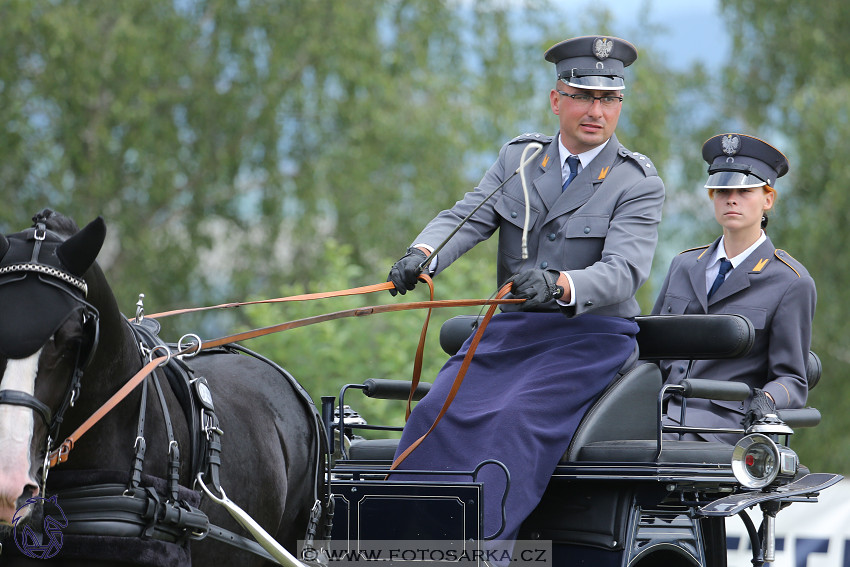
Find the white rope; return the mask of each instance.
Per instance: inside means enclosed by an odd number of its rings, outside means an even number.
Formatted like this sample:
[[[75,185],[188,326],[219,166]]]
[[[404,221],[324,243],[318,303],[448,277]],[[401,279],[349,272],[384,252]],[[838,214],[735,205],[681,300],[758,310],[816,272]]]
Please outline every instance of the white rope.
[[[525,172],[525,167],[541,152],[543,148],[542,144],[536,142],[532,142],[526,145],[521,156],[520,165],[518,169],[520,174],[522,187],[524,195],[525,209],[525,214],[522,237],[522,259],[524,260],[528,258],[527,243],[528,226],[530,219],[530,208],[527,183]],[[534,153],[530,157],[526,158],[527,153],[530,149],[534,149]]]
[[[203,482],[200,472],[196,478],[198,484],[212,501],[224,507],[238,523],[251,533],[255,540],[281,565],[288,567],[308,567],[291,554],[260,526],[256,521],[237,505],[228,498],[221,487],[217,488],[221,493],[221,498],[212,493]]]

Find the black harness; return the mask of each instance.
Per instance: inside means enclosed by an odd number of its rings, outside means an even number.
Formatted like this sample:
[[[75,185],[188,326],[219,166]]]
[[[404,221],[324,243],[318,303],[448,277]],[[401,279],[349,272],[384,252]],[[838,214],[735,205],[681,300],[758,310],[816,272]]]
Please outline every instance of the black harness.
[[[180,544],[209,537],[274,561],[273,557],[255,541],[209,523],[207,515],[198,508],[200,494],[179,484],[180,454],[162,385],[155,371],[143,381],[133,461],[127,483],[115,482],[114,473],[91,470],[83,481],[78,471],[57,471],[58,491],[73,532],[87,535],[136,537]],[[78,399],[82,377],[97,346],[99,335],[99,313],[85,298],[88,292],[86,281],[69,273],[42,245],[47,241],[54,250],[63,239],[45,228],[45,217],[36,215],[34,228],[9,238],[15,253],[0,257],[0,291],[6,283],[20,285],[27,277],[33,285],[48,284],[54,296],[67,311],[33,332],[32,344],[45,344],[61,323],[77,311],[82,318],[84,337],[77,350],[73,374],[62,402],[56,412],[33,395],[18,390],[0,390],[0,403],[28,407],[38,414],[48,429],[47,454],[51,452],[53,440],[59,440],[59,429],[66,411]],[[165,344],[159,337],[159,323],[142,317],[129,324],[139,347],[142,363],[166,353],[169,359],[162,369],[168,385],[180,405],[189,428],[191,475],[223,494],[219,481],[222,430],[216,416],[212,394],[205,378],[196,374],[183,360],[171,356],[175,346]],[[162,412],[168,439],[168,479],[157,479],[143,473],[146,449],[145,419],[149,385],[155,390]],[[314,485],[315,504],[312,511],[304,548],[311,548],[314,537],[321,531],[321,539],[329,539],[333,512],[333,499],[330,494],[329,471],[319,466]],[[328,468],[326,437],[320,415],[305,390],[284,370],[272,362],[237,345],[228,345],[220,351],[249,353],[274,367],[290,382],[313,413],[319,457]],[[27,262],[20,262],[21,244],[33,248]],[[42,474],[42,491],[44,495],[48,469],[46,461]],[[0,331],[0,336],[8,338],[13,333]]]

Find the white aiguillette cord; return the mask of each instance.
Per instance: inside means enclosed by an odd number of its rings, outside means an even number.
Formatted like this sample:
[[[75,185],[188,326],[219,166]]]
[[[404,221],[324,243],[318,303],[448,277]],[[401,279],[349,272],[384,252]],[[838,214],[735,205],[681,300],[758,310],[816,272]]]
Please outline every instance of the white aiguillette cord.
[[[488,195],[471,211],[459,222],[443,241],[435,248],[433,252],[422,261],[419,266],[420,272],[435,259],[437,254],[479,209],[491,198],[511,179],[518,173],[520,173],[525,197],[526,210],[525,225],[523,237],[523,260],[527,257],[526,247],[525,243],[527,239],[526,235],[530,212],[529,213],[528,195],[525,178],[524,169],[543,149],[542,144],[535,142],[531,142],[525,146],[522,154],[519,167]],[[529,149],[535,149],[534,153],[529,157],[525,157]]]
[[[530,220],[530,208],[527,183],[525,172],[525,166],[529,163],[541,152],[543,148],[542,144],[536,142],[532,142],[526,145],[521,156],[521,162],[518,170],[520,174],[521,182],[524,196],[525,210],[525,215],[523,227],[522,242],[522,260],[528,259],[527,241],[528,227]],[[534,148],[534,152],[530,157],[526,158],[527,153]]]

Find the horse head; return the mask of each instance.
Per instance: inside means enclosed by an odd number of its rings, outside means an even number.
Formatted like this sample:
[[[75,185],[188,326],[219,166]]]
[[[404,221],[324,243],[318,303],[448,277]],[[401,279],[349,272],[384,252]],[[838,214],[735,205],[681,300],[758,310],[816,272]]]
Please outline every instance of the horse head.
[[[55,442],[64,412],[74,402],[83,370],[96,344],[98,332],[98,311],[88,300],[88,274],[105,240],[105,223],[99,217],[79,231],[71,220],[46,209],[33,217],[33,227],[11,235],[0,235],[0,394],[0,523],[11,523],[18,505],[39,493],[39,480],[49,437]]]

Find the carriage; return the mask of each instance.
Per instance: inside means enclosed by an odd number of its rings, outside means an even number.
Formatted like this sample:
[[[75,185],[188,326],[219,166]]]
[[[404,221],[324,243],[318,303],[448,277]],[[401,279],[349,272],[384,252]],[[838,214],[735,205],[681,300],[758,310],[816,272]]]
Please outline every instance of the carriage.
[[[499,461],[486,461],[469,471],[407,471],[405,480],[394,479],[390,469],[401,424],[369,424],[356,412],[358,394],[391,402],[425,396],[429,385],[376,379],[345,385],[338,395],[323,396],[319,408],[282,367],[236,344],[251,333],[210,341],[188,336],[171,345],[159,338],[155,318],[122,316],[94,259],[104,239],[104,222],[96,220],[80,231],[60,215],[41,213],[32,228],[0,240],[0,341],[4,375],[0,391],[0,522],[9,525],[0,535],[2,565],[32,565],[49,556],[63,565],[204,565],[216,561],[236,565],[343,565],[370,561],[398,565],[504,564],[719,567],[726,565],[725,520],[739,515],[751,539],[754,566],[774,560],[776,515],[789,504],[813,502],[842,476],[808,471],[788,444],[794,429],[818,425],[817,409],[784,410],[764,417],[745,432],[738,445],[678,440],[675,434],[690,432],[684,400],[681,427],[661,425],[662,406],[668,397],[744,400],[751,393],[745,385],[692,379],[675,386],[664,384],[656,360],[726,358],[746,355],[754,339],[753,325],[738,315],[640,316],[639,351],[587,412],[555,471],[541,503],[523,525],[519,539],[506,548],[495,533],[483,533],[482,467],[502,468],[510,488],[510,473]],[[457,316],[443,324],[440,343],[450,355],[482,324],[479,316]],[[810,388],[820,380],[821,363],[813,352],[807,369]],[[10,416],[28,437],[11,442]]]

